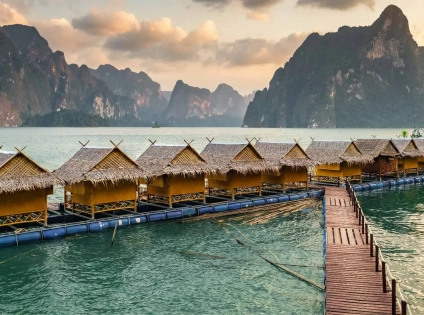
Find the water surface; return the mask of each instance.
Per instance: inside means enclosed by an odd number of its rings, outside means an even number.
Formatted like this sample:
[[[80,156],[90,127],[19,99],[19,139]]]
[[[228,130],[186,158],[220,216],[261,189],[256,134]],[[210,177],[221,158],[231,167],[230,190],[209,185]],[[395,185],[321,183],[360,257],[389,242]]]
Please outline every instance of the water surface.
[[[379,191],[365,192],[358,196],[365,214],[370,222],[372,228],[376,238],[381,245],[383,254],[389,262],[389,266],[394,272],[396,277],[401,280],[401,284],[406,294],[406,298],[415,311],[415,314],[424,314],[424,185],[411,185]]]

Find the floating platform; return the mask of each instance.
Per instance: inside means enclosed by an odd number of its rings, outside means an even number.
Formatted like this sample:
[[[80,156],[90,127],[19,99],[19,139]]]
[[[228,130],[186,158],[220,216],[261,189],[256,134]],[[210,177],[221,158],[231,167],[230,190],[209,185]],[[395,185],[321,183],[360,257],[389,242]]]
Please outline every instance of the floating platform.
[[[99,232],[110,229],[125,227],[145,223],[175,220],[213,213],[235,211],[247,208],[261,207],[268,205],[310,198],[318,198],[324,196],[324,189],[313,189],[313,190],[290,193],[264,192],[264,196],[239,195],[236,200],[212,196],[208,196],[205,203],[198,202],[176,203],[172,209],[161,205],[139,201],[136,212],[121,210],[110,213],[104,213],[98,214],[96,219],[91,219],[90,217],[64,210],[63,205],[59,204],[58,210],[49,210],[48,226],[34,225],[20,225],[19,229],[15,227],[3,227],[0,231],[0,247],[12,246],[67,237],[81,234]]]
[[[387,188],[405,185],[415,184],[420,183],[424,183],[424,176],[410,176],[412,177],[407,177],[396,179],[392,179],[379,182],[364,182],[366,183],[352,185],[353,190],[356,192],[367,191]]]

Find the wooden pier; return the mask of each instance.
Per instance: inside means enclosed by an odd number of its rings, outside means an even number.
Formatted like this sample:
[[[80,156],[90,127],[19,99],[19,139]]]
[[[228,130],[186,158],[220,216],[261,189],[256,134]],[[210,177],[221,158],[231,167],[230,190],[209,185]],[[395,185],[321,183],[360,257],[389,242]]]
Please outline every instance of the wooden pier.
[[[326,314],[407,314],[407,306],[404,300],[398,301],[396,282],[388,277],[388,269],[379,252],[379,247],[374,242],[373,237],[369,233],[367,223],[354,193],[348,183],[348,188],[326,187],[326,229],[327,233],[326,254]]]

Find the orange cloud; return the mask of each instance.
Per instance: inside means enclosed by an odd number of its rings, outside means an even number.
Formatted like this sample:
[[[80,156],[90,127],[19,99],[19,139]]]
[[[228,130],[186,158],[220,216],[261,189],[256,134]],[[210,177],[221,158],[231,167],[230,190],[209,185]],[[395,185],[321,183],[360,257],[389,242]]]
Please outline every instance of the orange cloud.
[[[140,26],[138,20],[133,14],[123,11],[114,11],[92,10],[87,14],[79,18],[72,19],[72,26],[76,29],[78,29],[92,35],[101,36],[109,36],[138,30]]]
[[[46,38],[50,46],[54,50],[60,50],[66,53],[74,53],[81,52],[86,49],[100,44],[99,40],[73,28],[71,24],[66,19],[63,18],[59,19],[53,19],[45,21],[35,21],[32,23],[38,30],[42,36]]]
[[[270,16],[268,13],[257,11],[250,11],[247,16],[249,20],[250,19],[265,22],[269,22],[270,20]]]
[[[28,23],[27,19],[14,8],[9,5],[11,4],[0,2],[0,25],[17,24],[28,24]]]
[[[219,35],[215,23],[209,20],[205,22],[197,28],[188,33],[179,27],[175,27],[170,18],[163,18],[157,21],[146,21],[140,22],[138,30],[117,35],[108,38],[105,45],[107,49],[126,53],[129,58],[144,58],[173,61],[184,60],[193,60],[198,59],[200,51],[208,45],[217,42]]]

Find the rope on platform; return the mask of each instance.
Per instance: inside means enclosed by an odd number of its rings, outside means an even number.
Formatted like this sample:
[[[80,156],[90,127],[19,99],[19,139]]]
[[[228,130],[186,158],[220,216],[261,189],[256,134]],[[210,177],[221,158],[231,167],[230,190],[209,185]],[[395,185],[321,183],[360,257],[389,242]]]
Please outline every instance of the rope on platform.
[[[317,289],[321,291],[325,291],[325,288],[301,275],[285,267],[280,263],[280,264],[274,262],[262,256],[262,254],[258,252],[254,249],[248,246],[239,239],[225,227],[221,225],[215,220],[214,220],[218,225],[222,226],[227,233],[231,236],[241,245],[245,247],[251,251],[255,253],[261,258],[270,264],[279,269],[312,286]]]

